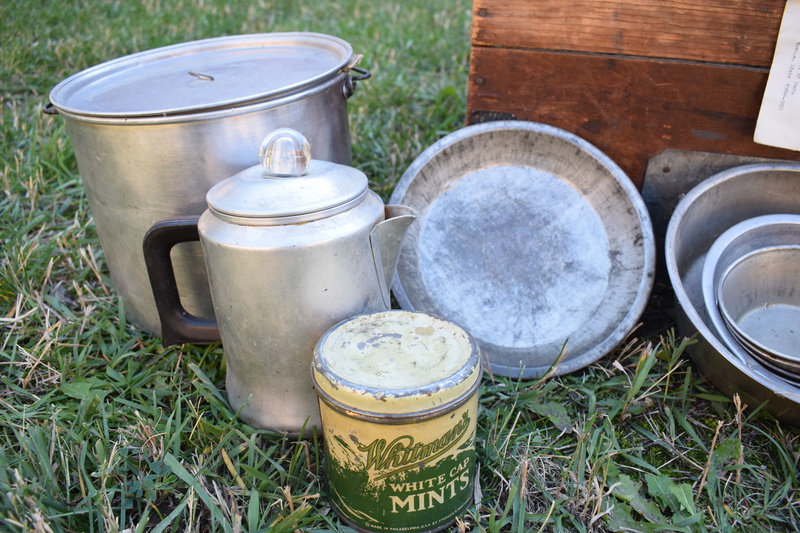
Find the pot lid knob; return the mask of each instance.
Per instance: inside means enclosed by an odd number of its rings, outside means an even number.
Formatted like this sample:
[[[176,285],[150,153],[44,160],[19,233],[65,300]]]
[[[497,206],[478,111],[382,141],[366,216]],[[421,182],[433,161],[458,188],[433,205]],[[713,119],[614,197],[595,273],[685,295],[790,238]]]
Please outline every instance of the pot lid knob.
[[[294,177],[306,175],[311,158],[310,146],[308,140],[298,131],[288,128],[280,128],[267,135],[262,142],[259,152],[259,156],[263,169],[264,177]]]

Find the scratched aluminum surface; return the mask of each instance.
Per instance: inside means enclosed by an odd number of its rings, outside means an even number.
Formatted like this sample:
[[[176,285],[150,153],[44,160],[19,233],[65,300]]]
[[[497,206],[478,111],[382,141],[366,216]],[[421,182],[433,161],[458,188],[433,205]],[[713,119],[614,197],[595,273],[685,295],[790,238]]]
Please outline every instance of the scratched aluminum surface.
[[[678,330],[681,335],[694,338],[697,342],[686,348],[693,361],[704,375],[727,395],[739,394],[746,405],[763,407],[780,421],[793,425],[800,425],[800,387],[782,378],[747,354],[734,354],[721,338],[717,328],[711,320],[703,298],[702,273],[709,250],[725,231],[746,220],[772,214],[800,214],[800,164],[793,162],[765,162],[734,166],[704,179],[685,194],[672,212],[666,234],[664,254],[668,273],[675,295]],[[669,158],[684,157],[679,154],[669,154]],[[662,159],[657,166],[668,166]]]
[[[652,289],[656,248],[649,216],[638,191],[617,165],[589,143],[559,128],[531,122],[499,121],[467,127],[443,138],[420,155],[399,181],[390,202],[412,206],[420,215],[410,229],[402,249],[393,291],[401,308],[431,313],[461,325],[477,339],[494,374],[533,379],[546,373],[566,349],[554,372],[558,374],[574,371],[596,361],[620,343],[636,325]]]

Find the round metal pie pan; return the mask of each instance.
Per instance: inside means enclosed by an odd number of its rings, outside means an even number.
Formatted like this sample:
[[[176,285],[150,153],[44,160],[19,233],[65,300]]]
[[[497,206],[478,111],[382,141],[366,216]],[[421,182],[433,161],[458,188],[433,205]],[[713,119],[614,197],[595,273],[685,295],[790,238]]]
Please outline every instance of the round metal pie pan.
[[[426,312],[456,322],[477,338],[493,373],[512,377],[536,378],[551,370],[556,374],[568,373],[594,362],[618,345],[633,330],[649,298],[654,276],[655,246],[650,218],[638,190],[620,168],[593,145],[559,128],[533,122],[499,121],[465,127],[430,146],[409,167],[396,186],[390,202],[412,206],[420,215],[409,231],[401,251],[394,286],[395,296],[402,309]]]

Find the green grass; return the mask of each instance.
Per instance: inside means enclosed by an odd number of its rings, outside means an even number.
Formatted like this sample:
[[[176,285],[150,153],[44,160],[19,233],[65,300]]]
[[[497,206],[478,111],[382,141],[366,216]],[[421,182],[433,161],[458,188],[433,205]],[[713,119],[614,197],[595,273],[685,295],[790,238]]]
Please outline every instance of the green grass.
[[[239,423],[225,401],[223,352],[219,345],[163,347],[159,340],[127,324],[109,278],[62,119],[41,114],[49,90],[65,77],[107,59],[163,45],[226,34],[277,31],[314,31],[342,36],[365,58],[362,65],[373,73],[350,101],[355,166],[367,172],[373,186],[386,200],[401,173],[426,146],[465,124],[471,4],[466,0],[297,2],[181,1],[168,2],[6,2],[0,5],[0,134],[0,328],[0,531],[345,531],[324,497],[324,460],[320,442],[291,439]],[[524,383],[487,375],[483,382],[478,427],[478,499],[456,527],[484,531],[797,531],[800,520],[797,430],[778,423],[756,405],[743,409],[708,384],[685,356],[691,341],[675,336],[671,322],[658,325],[579,373]]]

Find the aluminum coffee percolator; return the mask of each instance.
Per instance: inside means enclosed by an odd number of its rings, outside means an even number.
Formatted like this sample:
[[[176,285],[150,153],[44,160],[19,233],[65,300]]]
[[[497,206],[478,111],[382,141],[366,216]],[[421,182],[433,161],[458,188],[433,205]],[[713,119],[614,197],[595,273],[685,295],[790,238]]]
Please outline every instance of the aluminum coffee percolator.
[[[144,238],[144,253],[161,321],[165,344],[211,340],[219,329],[227,365],[226,384],[229,403],[252,426],[294,434],[307,434],[320,425],[316,394],[311,386],[310,369],[315,344],[329,328],[350,316],[390,309],[390,289],[402,240],[410,223],[416,218],[412,209],[402,206],[385,206],[379,196],[369,189],[367,176],[355,168],[310,158],[309,143],[299,132],[284,127],[265,137],[259,155],[261,162],[212,187],[207,195],[208,209],[197,219],[173,219],[156,223]],[[170,249],[179,242],[200,239],[211,286],[216,320],[194,317],[182,308],[170,261]]]

